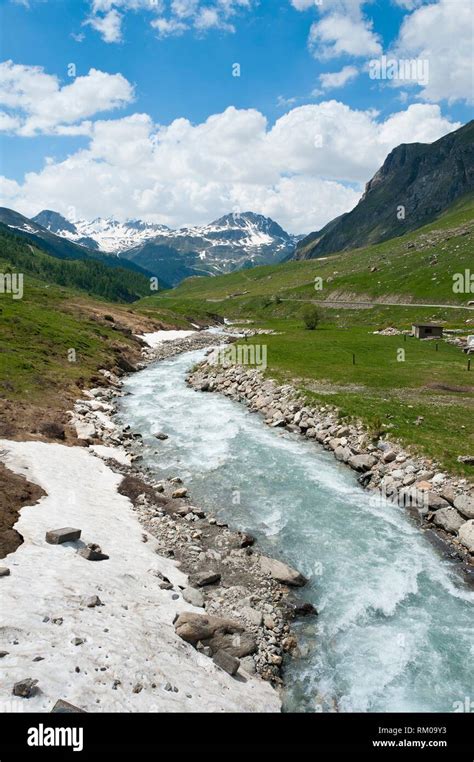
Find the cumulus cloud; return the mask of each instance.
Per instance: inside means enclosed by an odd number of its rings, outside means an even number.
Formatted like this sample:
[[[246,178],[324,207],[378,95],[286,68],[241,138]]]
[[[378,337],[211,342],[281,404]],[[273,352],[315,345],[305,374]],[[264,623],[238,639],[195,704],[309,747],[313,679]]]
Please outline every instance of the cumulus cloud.
[[[21,125],[21,121],[17,118],[5,112],[0,112],[0,132],[13,132],[17,130]]]
[[[402,142],[422,141],[431,142],[459,126],[442,117],[438,105],[416,104],[383,120],[373,111],[356,111],[337,100],[293,108],[271,126],[258,110],[229,108],[195,125],[182,117],[166,125],[156,125],[147,114],[137,114],[114,120],[100,120],[90,125],[90,144],[62,161],[49,161],[41,171],[28,173],[21,184],[7,180],[2,203],[31,216],[45,207],[67,214],[72,206],[78,216],[114,215],[118,218],[139,217],[177,227],[187,224],[202,224],[234,209],[251,210],[273,217],[290,232],[304,233],[318,228],[355,205],[366,181],[372,176],[392,148]]]
[[[446,100],[451,103],[464,100],[472,103],[473,99],[474,84],[472,64],[472,40],[473,8],[470,2],[460,2],[456,0],[440,0],[436,4],[424,5],[405,17],[392,53],[399,58],[408,59],[418,58],[429,62],[429,81],[423,88],[419,96],[425,100],[435,102]]]
[[[342,87],[357,77],[359,73],[356,67],[347,65],[337,72],[329,72],[321,74],[319,79],[320,79],[321,86],[324,90]]]
[[[76,77],[70,84],[61,86],[57,77],[46,73],[42,67],[18,65],[9,60],[0,64],[0,104],[8,108],[10,113],[4,113],[3,118],[0,122],[0,129],[12,131],[24,136],[30,136],[41,133],[56,134],[86,134],[91,126],[81,120],[101,112],[115,109],[133,101],[133,86],[120,74],[110,74],[91,68],[87,75]]]
[[[309,36],[309,45],[315,57],[330,58],[346,55],[357,57],[365,57],[381,54],[382,48],[378,36],[373,30],[371,20],[359,18],[352,18],[341,13],[331,13],[312,25]]]
[[[113,43],[120,42],[122,38],[122,16],[117,10],[113,9],[104,15],[95,14],[89,18],[86,22],[88,24],[99,33],[104,41],[108,43]]]

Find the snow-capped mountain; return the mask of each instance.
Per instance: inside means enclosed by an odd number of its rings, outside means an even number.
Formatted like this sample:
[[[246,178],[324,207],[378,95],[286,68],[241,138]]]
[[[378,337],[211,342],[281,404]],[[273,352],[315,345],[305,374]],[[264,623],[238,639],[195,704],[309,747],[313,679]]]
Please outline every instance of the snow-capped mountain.
[[[298,238],[287,233],[275,222],[269,218],[252,212],[228,214],[207,225],[190,227],[173,230],[164,225],[136,220],[118,221],[112,218],[97,218],[90,222],[86,220],[69,221],[56,212],[45,210],[32,219],[51,232],[79,244],[128,259],[152,271],[162,270],[165,262],[178,257],[183,265],[202,274],[212,274],[281,261],[295,248]]]
[[[44,210],[33,218],[33,221],[41,225],[51,232],[61,236],[81,245],[108,253],[118,254],[142,243],[150,238],[160,235],[165,235],[172,232],[167,226],[144,222],[140,220],[128,220],[122,223],[112,218],[103,218],[99,217],[91,221],[80,219],[74,222],[69,221],[60,214],[49,210]]]

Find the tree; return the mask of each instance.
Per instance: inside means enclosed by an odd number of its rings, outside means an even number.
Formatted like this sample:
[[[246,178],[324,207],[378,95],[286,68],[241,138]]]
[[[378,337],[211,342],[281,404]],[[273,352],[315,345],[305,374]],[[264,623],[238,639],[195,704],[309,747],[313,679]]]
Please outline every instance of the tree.
[[[303,313],[303,319],[306,329],[310,330],[314,330],[320,321],[320,314],[316,306],[312,305],[306,307]]]

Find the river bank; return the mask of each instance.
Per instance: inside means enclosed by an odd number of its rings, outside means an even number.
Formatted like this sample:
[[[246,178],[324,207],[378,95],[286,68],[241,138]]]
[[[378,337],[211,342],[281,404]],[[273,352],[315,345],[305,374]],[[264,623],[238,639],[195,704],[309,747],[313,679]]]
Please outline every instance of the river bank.
[[[158,483],[140,467],[140,436],[113,420],[123,380],[104,368],[99,373],[100,386],[86,390],[71,412],[70,425],[77,430],[78,446],[29,441],[0,440],[1,460],[7,470],[41,489],[41,501],[20,509],[15,527],[23,543],[5,558],[2,573],[3,612],[1,654],[5,677],[0,687],[0,702],[11,711],[50,711],[59,699],[85,711],[280,711],[281,701],[273,686],[281,684],[280,671],[284,654],[297,647],[289,622],[296,617],[313,611],[289,591],[306,580],[289,567],[255,552],[253,536],[233,531],[191,503],[179,476]],[[142,369],[152,361],[216,343],[215,337],[200,333],[155,344],[156,334],[151,334],[139,364]],[[44,541],[47,532],[68,525],[81,530],[81,538],[53,546]]]
[[[187,378],[188,384],[198,392],[219,392],[248,406],[251,411],[260,413],[267,425],[301,435],[334,453],[335,458],[357,472],[360,485],[378,494],[383,499],[404,507],[418,520],[420,526],[445,554],[459,561],[467,577],[472,581],[474,573],[474,492],[468,481],[441,472],[434,461],[414,456],[402,448],[399,443],[374,438],[360,423],[340,421],[337,409],[329,405],[317,407],[306,404],[303,394],[290,385],[279,386],[270,379],[266,379],[258,369],[235,364],[225,360],[225,352],[213,352],[210,358],[192,371]]]
[[[179,475],[160,479],[142,464],[142,436],[127,426],[122,427],[112,420],[122,393],[120,379],[107,374],[110,387],[91,390],[88,394],[93,401],[78,401],[71,420],[80,434],[92,437],[90,445],[97,455],[107,457],[101,446],[91,443],[97,438],[107,447],[121,448],[119,461],[108,460],[108,465],[125,477],[119,490],[131,500],[138,520],[159,544],[157,552],[176,561],[183,572],[188,575],[188,587],[177,592],[197,609],[237,625],[238,629],[236,643],[227,643],[225,650],[240,661],[242,669],[249,674],[257,674],[276,686],[281,684],[281,669],[285,655],[298,647],[289,623],[297,617],[315,615],[313,608],[290,591],[305,584],[305,578],[283,563],[263,556],[254,547],[254,538],[246,533],[231,531],[228,526],[192,503],[187,489]],[[149,346],[143,350],[140,367],[194,350],[213,346],[232,338],[203,333],[177,331],[167,336],[165,331],[144,336]],[[213,644],[205,645],[191,633],[190,640],[208,656],[214,656]],[[158,430],[155,434],[157,447],[167,436]],[[168,587],[169,581],[164,579],[163,586]]]

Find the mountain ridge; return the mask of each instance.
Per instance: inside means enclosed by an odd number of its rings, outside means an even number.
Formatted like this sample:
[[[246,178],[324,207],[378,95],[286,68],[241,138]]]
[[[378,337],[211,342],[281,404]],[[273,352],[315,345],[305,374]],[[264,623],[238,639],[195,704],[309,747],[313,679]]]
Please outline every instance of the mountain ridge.
[[[299,242],[294,253],[294,259],[312,258],[382,242],[414,230],[432,221],[455,201],[474,189],[474,120],[430,144],[416,143],[398,145],[389,153],[383,164],[366,185],[365,192],[354,209],[329,223],[321,230],[310,234]]]
[[[44,210],[31,219],[33,223],[43,225],[49,232],[72,242],[131,261],[163,277],[173,285],[192,275],[211,275],[281,261],[293,252],[299,237],[289,234],[275,220],[253,212],[231,213],[222,216],[206,225],[184,227],[174,230],[158,223],[150,223],[137,219],[131,219],[121,222],[112,218],[96,218],[92,221],[82,220],[71,222],[58,213],[51,210]]]

